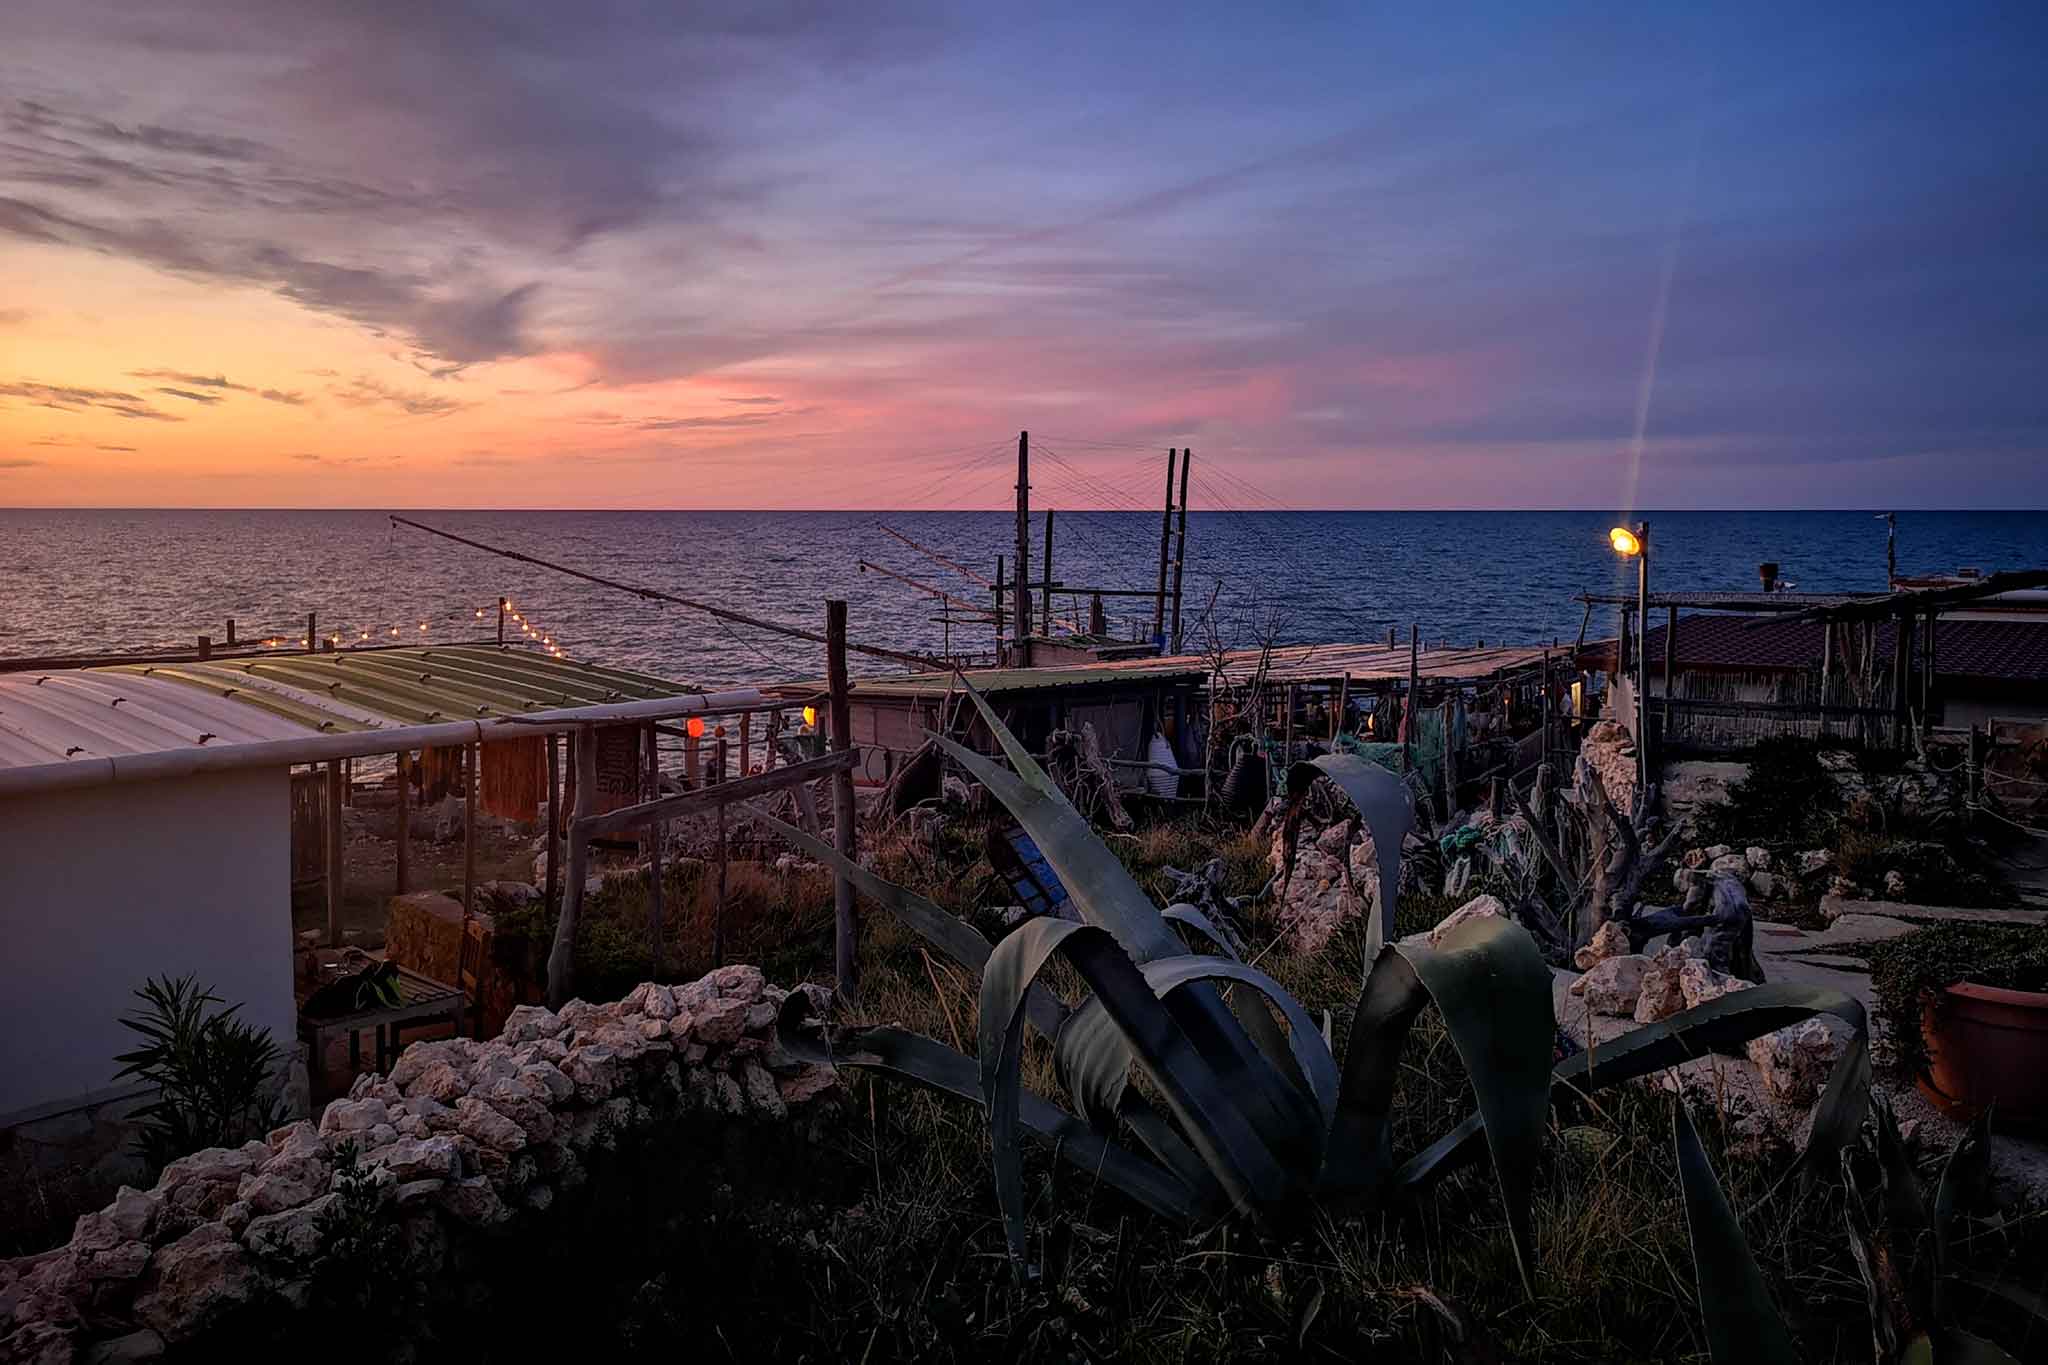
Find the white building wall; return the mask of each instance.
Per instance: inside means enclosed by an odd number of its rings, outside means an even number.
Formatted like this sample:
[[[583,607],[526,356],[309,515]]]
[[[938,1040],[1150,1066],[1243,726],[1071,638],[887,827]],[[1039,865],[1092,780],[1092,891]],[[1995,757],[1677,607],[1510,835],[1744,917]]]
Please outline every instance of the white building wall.
[[[117,1068],[110,1058],[137,1045],[137,1036],[116,1021],[137,1003],[132,993],[147,977],[192,974],[229,1004],[243,1002],[241,1018],[268,1028],[282,1050],[295,1044],[287,769],[281,766],[0,798],[0,1123],[50,1112],[109,1089]]]

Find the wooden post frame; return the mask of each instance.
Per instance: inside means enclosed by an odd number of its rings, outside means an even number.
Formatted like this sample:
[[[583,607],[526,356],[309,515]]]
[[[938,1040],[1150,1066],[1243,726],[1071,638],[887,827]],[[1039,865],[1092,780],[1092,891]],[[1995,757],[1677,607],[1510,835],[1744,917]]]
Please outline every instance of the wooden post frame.
[[[478,761],[481,745],[473,742],[464,746],[464,866],[463,903],[465,918],[475,912],[476,855],[476,805],[479,782]]]
[[[594,726],[584,725],[577,729],[573,746],[576,774],[575,816],[569,827],[568,880],[548,962],[548,1004],[557,1010],[569,1000],[573,984],[573,947],[587,873],[590,831],[585,826],[594,804],[597,779]]]
[[[411,764],[409,750],[400,750],[396,756],[397,792],[395,841],[396,850],[395,891],[399,896],[407,893],[409,878],[410,844],[409,794]]]
[[[663,848],[665,824],[657,819],[649,828],[649,919],[651,979],[658,981],[662,979],[665,909],[663,879]],[[656,725],[650,721],[644,728],[646,743],[646,782],[649,801],[656,800],[660,797],[659,776],[658,734]]]
[[[854,755],[850,715],[850,693],[846,656],[846,601],[835,599],[827,601],[827,667],[832,749]],[[858,929],[855,914],[852,882],[842,874],[835,874],[835,985],[842,1001],[852,1001],[857,987],[855,957]],[[834,836],[837,849],[848,861],[857,858],[854,794],[850,762],[836,773],[833,784]],[[1018,575],[1019,601],[1025,600],[1022,573]]]
[[[329,947],[338,946],[341,941],[341,915],[345,886],[343,820],[342,814],[343,784],[341,761],[331,759],[326,766],[327,781],[326,824],[327,847],[326,870],[326,940]]]

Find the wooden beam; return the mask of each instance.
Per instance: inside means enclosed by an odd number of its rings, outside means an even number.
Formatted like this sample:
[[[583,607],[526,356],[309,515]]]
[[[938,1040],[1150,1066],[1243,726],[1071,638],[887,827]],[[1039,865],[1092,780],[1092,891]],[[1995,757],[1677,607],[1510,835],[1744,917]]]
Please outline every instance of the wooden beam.
[[[857,754],[851,735],[849,684],[845,648],[847,602],[836,599],[827,601],[827,666],[832,746],[850,757]],[[852,884],[843,874],[835,874],[835,984],[842,1001],[852,1002],[857,987],[855,957],[858,931]],[[835,775],[833,787],[836,849],[847,859],[852,861],[856,856],[855,805],[850,762]],[[1024,474],[1024,438],[1020,438],[1020,485]],[[1024,525],[1022,507],[1023,494],[1020,487],[1020,527]],[[1029,599],[1021,590],[1018,595],[1020,605]]]
[[[546,830],[544,910],[548,915],[554,913],[559,880],[559,850],[566,823],[563,817],[561,767],[558,743],[561,737],[551,734],[546,737],[547,751],[548,815]]]
[[[397,823],[395,832],[396,854],[396,894],[403,895],[407,893],[410,855],[409,796],[411,763],[409,750],[401,750],[396,757],[397,784],[398,788],[396,809]]]
[[[590,815],[596,786],[596,750],[592,727],[585,725],[577,730],[574,747],[576,766],[576,816],[569,825],[568,880],[548,962],[547,975],[548,1004],[557,1010],[568,1001],[573,985],[573,947],[588,865],[588,835],[577,827]]]
[[[571,827],[587,838],[608,836],[646,824],[700,816],[725,806],[850,771],[858,759],[858,750],[835,750],[817,758],[800,761],[775,770],[725,782],[702,786],[698,789],[598,814],[577,814]]]
[[[466,917],[474,913],[475,905],[474,895],[476,876],[476,809],[480,744],[465,745],[464,758],[464,867],[463,904]]]
[[[326,939],[328,946],[338,946],[341,941],[341,913],[345,886],[342,805],[342,771],[339,759],[327,762],[326,843],[327,847],[326,870]]]
[[[649,830],[650,907],[651,979],[661,981],[663,967],[663,924],[664,918],[663,855],[662,851],[664,823],[657,819]],[[650,801],[659,799],[659,760],[655,725],[649,723],[645,729],[647,746],[646,763],[646,781]]]
[[[727,844],[726,805],[721,803],[716,806],[716,878],[712,943],[712,966],[724,966],[728,850]],[[728,755],[726,739],[720,738],[717,743],[718,769],[721,779],[726,776]],[[719,786],[728,785],[722,779]]]

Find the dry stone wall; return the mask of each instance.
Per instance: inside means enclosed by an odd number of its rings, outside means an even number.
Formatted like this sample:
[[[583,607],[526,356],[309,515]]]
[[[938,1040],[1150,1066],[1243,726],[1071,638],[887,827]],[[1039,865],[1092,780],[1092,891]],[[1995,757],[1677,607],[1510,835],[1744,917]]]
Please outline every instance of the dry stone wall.
[[[387,1076],[366,1076],[312,1121],[294,1122],[240,1148],[204,1150],[167,1165],[152,1190],[125,1187],[106,1209],[80,1217],[70,1243],[44,1253],[0,1263],[0,1362],[152,1358],[177,1344],[233,1328],[237,1315],[258,1305],[305,1303],[328,1241],[346,1143],[374,1195],[375,1215],[393,1220],[423,1266],[447,1266],[464,1240],[515,1235],[588,1180],[587,1159],[665,1121],[692,1117],[717,1122],[770,1122],[816,1140],[837,1111],[841,1090],[832,1071],[790,1058],[775,1042],[775,1019],[788,992],[768,984],[756,967],[730,965],[684,986],[643,984],[615,1004],[570,1003],[560,1012],[521,1006],[496,1040],[451,1039],[411,1045]]]

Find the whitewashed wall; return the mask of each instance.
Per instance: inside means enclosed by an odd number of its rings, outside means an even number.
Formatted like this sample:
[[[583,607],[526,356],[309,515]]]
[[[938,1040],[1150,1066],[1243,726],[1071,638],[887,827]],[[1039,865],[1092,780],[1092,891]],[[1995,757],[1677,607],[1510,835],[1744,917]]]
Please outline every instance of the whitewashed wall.
[[[244,1002],[242,1017],[269,1029],[282,1049],[295,1043],[289,853],[288,772],[281,767],[0,798],[0,1123],[44,1113],[108,1090],[116,1068],[110,1058],[135,1046],[135,1036],[116,1021],[136,1003],[131,992],[150,976],[193,974],[229,1003]]]

